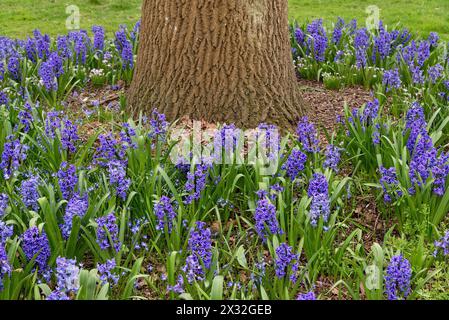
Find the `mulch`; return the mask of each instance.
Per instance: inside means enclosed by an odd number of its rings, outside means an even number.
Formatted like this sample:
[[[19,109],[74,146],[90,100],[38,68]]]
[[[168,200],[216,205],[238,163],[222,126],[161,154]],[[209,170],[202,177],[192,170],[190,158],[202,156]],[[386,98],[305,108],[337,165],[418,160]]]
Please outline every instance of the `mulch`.
[[[337,115],[343,115],[345,102],[350,109],[360,107],[364,104],[372,99],[371,93],[361,86],[346,87],[339,90],[330,90],[325,88],[323,83],[309,80],[299,79],[298,81],[303,98],[308,109],[309,119],[316,124],[325,127],[330,133],[334,128],[336,123]]]
[[[309,119],[319,126],[323,126],[330,133],[335,127],[337,115],[342,115],[345,103],[352,109],[360,107],[365,103],[372,100],[371,93],[361,86],[346,87],[339,90],[334,90],[326,89],[323,83],[304,79],[298,79],[298,84],[302,92],[302,96],[308,110]],[[87,113],[96,108],[93,104],[98,103],[100,107],[109,108],[116,108],[119,104],[120,95],[125,94],[126,88],[124,83],[120,83],[116,86],[108,86],[100,87],[88,86],[83,90],[69,96],[66,101],[67,107],[74,115],[83,117]]]

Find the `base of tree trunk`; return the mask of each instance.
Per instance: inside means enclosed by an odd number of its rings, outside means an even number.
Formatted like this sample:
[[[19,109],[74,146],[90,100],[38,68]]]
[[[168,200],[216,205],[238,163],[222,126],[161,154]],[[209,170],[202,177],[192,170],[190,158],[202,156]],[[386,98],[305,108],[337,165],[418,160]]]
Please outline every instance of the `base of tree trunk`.
[[[217,123],[233,123],[242,128],[252,128],[263,122],[276,124],[287,129],[296,124],[304,105],[300,95],[292,62],[286,0],[236,0],[216,1],[198,0],[184,1],[144,0],[138,59],[133,80],[127,96],[129,109],[133,114],[150,111],[155,108],[164,113],[170,121],[186,115],[193,119],[203,120]]]

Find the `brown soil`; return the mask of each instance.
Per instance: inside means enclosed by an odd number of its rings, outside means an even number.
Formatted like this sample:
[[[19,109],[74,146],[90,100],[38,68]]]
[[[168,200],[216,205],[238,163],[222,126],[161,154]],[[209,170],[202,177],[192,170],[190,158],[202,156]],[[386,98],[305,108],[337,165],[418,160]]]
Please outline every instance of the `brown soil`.
[[[362,87],[347,87],[340,90],[330,90],[325,88],[323,83],[309,80],[299,79],[298,81],[303,98],[309,110],[309,119],[317,124],[325,127],[330,133],[335,126],[337,115],[343,115],[345,102],[349,107],[350,109],[360,107],[365,103],[372,100],[371,93]]]
[[[349,87],[338,90],[332,90],[326,89],[322,83],[314,81],[299,79],[298,82],[304,100],[309,109],[308,114],[310,120],[318,126],[323,127],[330,133],[335,128],[337,115],[342,115],[345,103],[351,108],[361,107],[365,103],[372,100],[371,93],[362,87]],[[78,117],[84,118],[89,112],[95,109],[94,103],[98,103],[99,107],[112,109],[117,108],[121,94],[124,95],[127,89],[123,83],[119,83],[118,89],[110,86],[100,87],[89,86],[78,93],[70,96],[66,99],[67,107],[71,113]],[[203,121],[202,125],[203,129],[213,129],[217,125]],[[188,117],[183,117],[178,123],[184,125],[190,123]],[[86,128],[90,132],[92,128]],[[97,122],[95,126],[100,125]],[[92,127],[91,123],[88,127]]]

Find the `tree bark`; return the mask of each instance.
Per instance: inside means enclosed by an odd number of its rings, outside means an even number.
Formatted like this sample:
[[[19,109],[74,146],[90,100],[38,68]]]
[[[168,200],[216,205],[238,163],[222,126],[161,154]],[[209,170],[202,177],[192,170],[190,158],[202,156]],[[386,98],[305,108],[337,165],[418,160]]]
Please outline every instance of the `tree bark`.
[[[171,121],[186,115],[193,119],[224,123],[234,123],[243,128],[256,127],[261,121],[288,127],[295,124],[302,111],[303,104],[300,96],[292,61],[288,21],[288,0],[144,0],[143,6],[139,49],[134,77],[128,92],[128,103],[130,111],[135,114],[141,111],[149,111],[156,107],[161,112],[165,113]]]

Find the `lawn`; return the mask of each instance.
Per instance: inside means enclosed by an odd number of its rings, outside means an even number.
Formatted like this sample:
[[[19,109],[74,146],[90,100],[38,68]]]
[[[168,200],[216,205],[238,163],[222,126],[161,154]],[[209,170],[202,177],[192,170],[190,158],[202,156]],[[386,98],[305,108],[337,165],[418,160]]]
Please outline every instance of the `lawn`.
[[[51,35],[66,33],[66,21],[70,14],[66,14],[66,7],[69,5],[75,5],[79,7],[80,15],[80,27],[84,29],[90,29],[92,25],[102,25],[110,32],[114,31],[121,24],[133,25],[140,17],[140,8],[141,0],[32,0],[0,0],[0,34],[5,34],[9,36],[23,38],[36,28]]]
[[[290,15],[300,21],[321,18],[334,21],[339,16],[345,19],[357,18],[358,22],[362,24],[368,15],[365,11],[368,6],[373,5],[377,6],[380,10],[380,19],[384,21],[387,25],[392,25],[399,23],[403,26],[408,28],[415,33],[426,36],[433,31],[439,32],[442,38],[449,40],[449,0],[389,0],[391,1],[378,0],[289,0],[290,6]]]
[[[81,28],[89,29],[92,25],[97,24],[104,25],[109,33],[116,29],[119,24],[126,24],[131,25],[139,19],[141,0],[73,0],[69,2],[65,0],[2,0],[0,4],[0,34],[24,38],[36,28],[40,28],[43,32],[53,35],[67,32],[66,21],[69,15],[65,13],[68,4],[78,5],[80,12],[80,24]],[[338,15],[346,19],[357,18],[361,23],[367,16],[365,9],[370,5],[377,5],[380,10],[380,18],[388,24],[400,23],[415,32],[425,36],[432,31],[438,31],[444,39],[449,40],[449,0],[403,0],[387,1],[371,0],[367,1],[353,0],[289,0],[290,6],[290,16],[301,21],[310,20],[316,18],[324,18],[328,23],[335,20]]]

